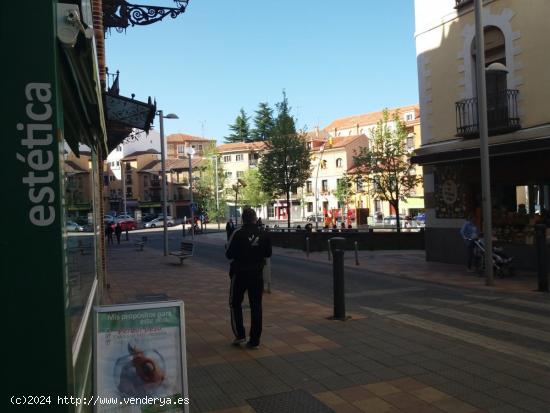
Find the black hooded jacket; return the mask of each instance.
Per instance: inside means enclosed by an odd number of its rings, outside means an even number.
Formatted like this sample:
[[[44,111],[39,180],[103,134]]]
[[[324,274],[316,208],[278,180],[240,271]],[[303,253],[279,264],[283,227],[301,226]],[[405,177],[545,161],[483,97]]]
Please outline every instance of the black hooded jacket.
[[[226,251],[226,258],[234,260],[231,264],[231,272],[237,274],[243,274],[256,275],[261,274],[264,264],[266,258],[271,257],[272,251],[271,241],[269,237],[265,232],[260,230],[256,224],[247,224],[234,231],[229,240]]]

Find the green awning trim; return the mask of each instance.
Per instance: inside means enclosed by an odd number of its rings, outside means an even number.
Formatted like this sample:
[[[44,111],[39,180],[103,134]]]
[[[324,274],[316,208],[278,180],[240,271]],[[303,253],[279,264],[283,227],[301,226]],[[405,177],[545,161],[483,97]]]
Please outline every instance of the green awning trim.
[[[161,203],[159,202],[139,202],[139,207],[142,208],[147,208],[145,207],[151,208],[160,207],[161,205]]]
[[[64,137],[73,152],[79,154],[78,144],[84,144],[95,150],[107,153],[106,129],[105,124],[103,102],[98,73],[97,61],[94,42],[80,34],[76,45],[72,48],[60,46],[59,61],[61,92],[63,104]]]
[[[81,204],[77,204],[69,205],[67,206],[67,210],[72,211],[91,211],[92,209],[92,205],[89,203],[85,203]]]

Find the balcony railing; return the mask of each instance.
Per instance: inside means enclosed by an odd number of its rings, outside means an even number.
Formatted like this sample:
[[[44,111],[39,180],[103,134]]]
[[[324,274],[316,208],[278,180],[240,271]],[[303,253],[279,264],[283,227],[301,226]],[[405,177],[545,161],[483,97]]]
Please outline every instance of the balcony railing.
[[[493,135],[497,134],[510,132],[521,128],[518,112],[517,102],[518,90],[504,90],[501,92],[487,95],[487,114],[489,135]],[[479,136],[479,130],[477,106],[477,97],[456,102],[456,114],[457,136],[468,138],[473,138]]]
[[[456,1],[455,6],[456,9],[458,9],[469,4],[472,4],[473,2],[473,0],[454,0]]]

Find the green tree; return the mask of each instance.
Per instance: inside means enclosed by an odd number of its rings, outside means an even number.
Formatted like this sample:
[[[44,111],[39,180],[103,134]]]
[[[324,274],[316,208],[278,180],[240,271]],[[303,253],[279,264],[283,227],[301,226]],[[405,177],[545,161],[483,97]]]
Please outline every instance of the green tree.
[[[290,229],[291,211],[290,194],[293,189],[303,186],[310,174],[311,162],[305,137],[296,131],[295,120],[291,115],[286,95],[283,91],[283,101],[276,105],[278,112],[271,140],[267,141],[266,152],[259,165],[259,171],[263,190],[273,198],[286,195],[287,205],[287,224]]]
[[[366,178],[371,181],[371,193],[377,195],[381,200],[389,202],[396,212],[396,229],[400,232],[400,224],[399,207],[400,201],[406,201],[414,189],[421,181],[421,177],[414,173],[414,167],[410,161],[411,153],[407,150],[406,143],[408,134],[405,124],[401,121],[397,112],[390,118],[388,110],[384,109],[382,118],[371,131],[371,146],[360,148],[358,155],[353,157],[358,170],[366,171]]]
[[[273,109],[269,107],[268,103],[264,102],[260,102],[258,108],[255,112],[256,114],[254,118],[254,128],[251,132],[252,140],[255,141],[265,141],[269,139],[272,135],[275,124],[273,117]]]
[[[336,197],[340,204],[341,214],[342,218],[342,222],[344,222],[345,213],[345,209],[346,209],[353,194],[352,185],[353,181],[351,177],[345,174],[341,178],[337,180],[337,185],[335,193],[335,197]]]
[[[200,179],[195,181],[194,190],[194,197],[200,212],[207,212],[210,221],[224,220],[225,216],[226,200],[221,192],[218,193],[218,202],[219,208],[217,208],[216,199],[216,172],[218,176],[218,191],[222,191],[225,184],[225,177],[219,153],[217,151],[216,147],[213,143],[204,149],[203,161],[199,167],[200,171]],[[215,157],[217,160],[217,172]]]
[[[244,174],[242,181],[245,183],[241,191],[241,196],[243,203],[252,207],[255,207],[269,203],[272,199],[271,195],[263,190],[261,178],[260,174],[258,169],[248,169]]]
[[[225,143],[246,142],[251,141],[250,129],[249,124],[249,118],[242,107],[239,114],[235,120],[234,124],[228,126],[232,132],[229,136],[225,137]]]

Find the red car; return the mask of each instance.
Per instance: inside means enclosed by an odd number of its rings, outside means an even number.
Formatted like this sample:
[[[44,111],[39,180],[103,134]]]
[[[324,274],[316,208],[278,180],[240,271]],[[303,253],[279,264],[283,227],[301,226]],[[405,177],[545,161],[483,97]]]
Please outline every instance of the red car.
[[[136,225],[135,221],[131,220],[122,220],[118,222],[120,225],[122,229],[122,231],[126,231],[127,229],[129,231],[137,229],[137,225]],[[115,223],[111,223],[111,226],[113,230],[113,232],[116,226],[116,224]]]

